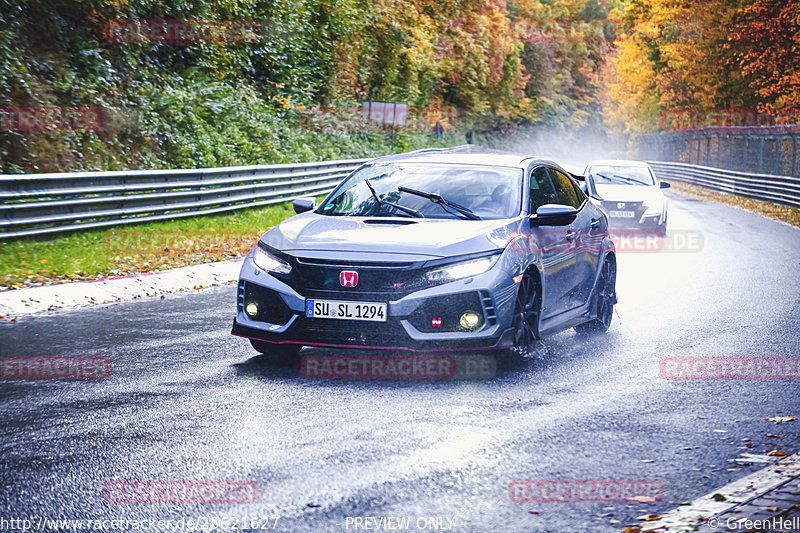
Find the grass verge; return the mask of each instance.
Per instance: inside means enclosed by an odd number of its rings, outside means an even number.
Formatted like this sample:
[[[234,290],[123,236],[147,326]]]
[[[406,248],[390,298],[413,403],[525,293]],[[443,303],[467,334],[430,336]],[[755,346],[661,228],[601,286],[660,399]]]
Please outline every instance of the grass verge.
[[[169,221],[117,226],[104,230],[91,230],[43,240],[35,238],[0,242],[0,290],[28,287],[51,283],[160,271],[177,267],[244,257],[260,235],[293,214],[290,201],[261,208],[246,209],[223,215],[191,217]]]
[[[800,227],[800,209],[767,201],[757,200],[735,195],[721,193],[697,186],[670,180],[671,190],[699,199],[730,205],[756,213],[766,217],[778,220]]]

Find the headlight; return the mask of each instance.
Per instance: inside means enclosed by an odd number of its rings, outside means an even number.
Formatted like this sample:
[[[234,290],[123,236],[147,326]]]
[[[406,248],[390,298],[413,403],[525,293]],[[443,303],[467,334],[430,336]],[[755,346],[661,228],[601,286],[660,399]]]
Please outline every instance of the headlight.
[[[662,200],[650,199],[643,202],[643,206],[645,210],[641,218],[656,217],[661,215],[663,209],[663,205]]]
[[[253,257],[255,264],[260,268],[265,271],[283,274],[289,274],[291,270],[291,266],[286,262],[273,255],[266,251],[258,245],[256,245]]]
[[[466,261],[449,265],[427,272],[427,281],[431,283],[440,283],[452,281],[481,274],[489,270],[499,258],[499,254],[494,256],[473,260]]]

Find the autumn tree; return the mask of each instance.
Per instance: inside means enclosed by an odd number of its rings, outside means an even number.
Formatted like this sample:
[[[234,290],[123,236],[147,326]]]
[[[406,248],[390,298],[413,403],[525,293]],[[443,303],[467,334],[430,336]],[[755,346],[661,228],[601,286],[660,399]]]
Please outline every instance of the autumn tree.
[[[734,67],[738,67],[754,92],[761,108],[769,111],[786,113],[800,111],[800,5],[797,1],[775,0],[758,0],[744,10],[739,24],[733,28],[726,50],[733,52],[730,61]]]

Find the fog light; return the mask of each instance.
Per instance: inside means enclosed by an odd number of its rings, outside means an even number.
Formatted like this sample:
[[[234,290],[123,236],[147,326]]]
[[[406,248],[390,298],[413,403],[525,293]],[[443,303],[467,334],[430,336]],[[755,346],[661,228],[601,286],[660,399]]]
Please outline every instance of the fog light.
[[[255,317],[256,316],[258,312],[258,307],[256,303],[251,302],[246,304],[245,309],[246,314],[251,317]]]
[[[475,329],[479,325],[480,321],[480,316],[472,312],[468,312],[463,314],[460,318],[460,324],[464,329],[471,330]]]

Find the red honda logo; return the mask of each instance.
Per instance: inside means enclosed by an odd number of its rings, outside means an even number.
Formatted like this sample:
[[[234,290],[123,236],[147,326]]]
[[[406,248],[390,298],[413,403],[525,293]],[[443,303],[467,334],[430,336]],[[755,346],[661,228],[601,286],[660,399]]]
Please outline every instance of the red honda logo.
[[[346,287],[353,287],[357,286],[358,282],[358,273],[355,271],[341,271],[339,279],[341,286]]]

